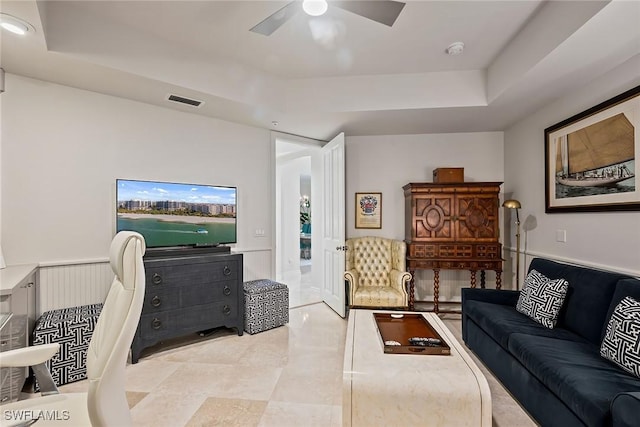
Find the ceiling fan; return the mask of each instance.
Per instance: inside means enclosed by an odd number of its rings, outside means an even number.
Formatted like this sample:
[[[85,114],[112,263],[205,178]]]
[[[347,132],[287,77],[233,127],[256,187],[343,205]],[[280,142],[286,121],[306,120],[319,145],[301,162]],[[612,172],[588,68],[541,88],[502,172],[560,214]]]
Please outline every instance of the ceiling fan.
[[[343,1],[330,1],[331,6],[340,8],[391,27],[394,23],[405,5],[403,2],[388,0],[373,0]],[[250,29],[250,31],[268,36],[270,35],[301,10],[303,10],[308,14],[314,16],[322,15],[327,10],[328,4],[326,0],[296,0],[289,3]]]

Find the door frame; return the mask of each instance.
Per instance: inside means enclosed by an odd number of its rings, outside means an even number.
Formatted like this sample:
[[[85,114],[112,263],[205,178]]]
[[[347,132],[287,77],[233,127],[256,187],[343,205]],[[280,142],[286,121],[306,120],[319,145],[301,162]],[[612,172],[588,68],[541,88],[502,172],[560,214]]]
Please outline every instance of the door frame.
[[[275,278],[277,273],[276,262],[279,255],[277,245],[278,219],[275,214],[277,207],[275,202],[277,198],[276,177],[277,172],[276,151],[276,145],[278,141],[297,144],[302,146],[306,145],[311,149],[315,148],[320,149],[327,141],[318,140],[274,131],[271,131],[270,138],[271,151],[270,162],[270,176],[271,198],[274,202],[272,205],[273,213],[271,226],[273,231],[270,236],[270,240],[269,244],[271,249],[271,266],[272,278]],[[312,228],[312,242],[313,238],[313,226]],[[317,268],[311,267],[315,270]]]

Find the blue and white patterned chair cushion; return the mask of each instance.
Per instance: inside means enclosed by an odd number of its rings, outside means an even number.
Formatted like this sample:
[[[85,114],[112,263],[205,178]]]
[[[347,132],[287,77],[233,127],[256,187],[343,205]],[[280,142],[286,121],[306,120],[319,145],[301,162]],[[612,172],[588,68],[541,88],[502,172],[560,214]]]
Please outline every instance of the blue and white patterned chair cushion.
[[[640,302],[630,297],[625,297],[616,307],[610,318],[607,328],[606,333],[600,348],[600,355],[605,358],[612,361],[628,372],[640,378]]]
[[[526,278],[516,306],[516,310],[528,316],[537,322],[548,328],[552,329],[555,325],[561,308],[567,293],[568,283],[565,279],[556,279],[552,280],[537,271],[534,269],[529,272]]]

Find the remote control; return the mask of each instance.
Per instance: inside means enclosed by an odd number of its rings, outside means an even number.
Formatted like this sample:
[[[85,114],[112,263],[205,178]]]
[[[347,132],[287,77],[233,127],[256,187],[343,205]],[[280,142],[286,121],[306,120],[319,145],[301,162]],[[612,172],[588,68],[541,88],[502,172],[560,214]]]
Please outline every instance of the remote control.
[[[409,339],[410,344],[413,345],[424,346],[428,346],[433,347],[441,345],[441,340],[435,338],[413,337]]]

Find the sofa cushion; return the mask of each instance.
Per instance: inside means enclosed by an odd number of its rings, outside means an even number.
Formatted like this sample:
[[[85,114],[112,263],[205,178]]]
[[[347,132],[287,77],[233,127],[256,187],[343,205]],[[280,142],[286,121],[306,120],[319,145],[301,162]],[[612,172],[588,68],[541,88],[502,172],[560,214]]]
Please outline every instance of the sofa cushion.
[[[511,335],[509,342],[509,349],[514,357],[518,360],[541,382],[554,394],[566,404],[569,409],[588,425],[600,426],[611,424],[610,404],[618,393],[640,391],[640,380],[625,372],[600,356],[598,346],[589,343],[516,333]]]
[[[536,258],[531,261],[530,269],[535,269],[551,279],[564,278],[569,284],[567,294],[564,305],[559,315],[556,325],[577,333],[599,347],[602,335],[602,330],[606,325],[606,318],[612,296],[616,288],[618,280],[629,277],[621,274],[601,271],[583,267],[559,263],[541,258]]]
[[[631,297],[625,297],[616,307],[608,323],[607,330],[600,349],[601,356],[612,361],[626,371],[640,378],[640,303]]]
[[[530,334],[539,336],[552,337],[574,341],[585,342],[584,338],[570,331],[561,328],[549,329],[534,321],[527,316],[514,310],[514,307],[473,300],[467,300],[464,306],[464,315],[471,319],[507,351],[509,338],[512,333],[517,333]]]
[[[603,324],[601,342],[604,337],[609,320],[614,310],[617,306],[625,297],[630,296],[637,301],[640,301],[640,280],[631,278],[627,278],[618,281],[615,291],[611,300],[610,306],[604,322]]]
[[[638,415],[640,412],[640,392],[630,392],[626,393],[621,393],[616,396],[611,405],[612,419],[612,425],[616,427],[637,427],[638,423]]]
[[[552,280],[532,268],[525,279],[524,285],[516,306],[516,310],[528,316],[537,322],[548,328],[552,329],[555,325],[567,292],[568,284],[565,279],[556,279]]]

